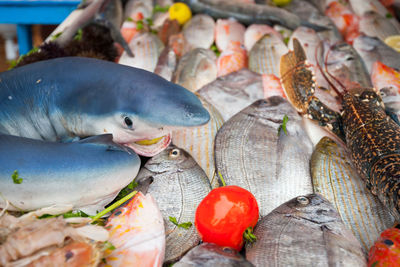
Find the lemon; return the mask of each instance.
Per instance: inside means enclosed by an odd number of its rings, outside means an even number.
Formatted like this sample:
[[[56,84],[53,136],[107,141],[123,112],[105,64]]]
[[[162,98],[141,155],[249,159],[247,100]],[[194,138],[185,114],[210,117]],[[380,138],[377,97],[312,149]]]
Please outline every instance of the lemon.
[[[186,4],[178,2],[169,7],[169,18],[172,20],[176,19],[179,23],[179,24],[183,25],[184,24],[191,19],[192,15],[190,8]]]
[[[273,3],[278,6],[284,6],[290,3],[292,1],[290,0],[272,0]]]
[[[386,38],[384,42],[389,46],[396,50],[398,52],[400,52],[400,35],[392,35],[394,36],[390,36]]]

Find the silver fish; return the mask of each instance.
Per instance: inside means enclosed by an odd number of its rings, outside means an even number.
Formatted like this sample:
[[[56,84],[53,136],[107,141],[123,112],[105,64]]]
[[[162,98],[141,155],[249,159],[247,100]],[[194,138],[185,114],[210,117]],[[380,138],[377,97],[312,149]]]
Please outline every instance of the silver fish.
[[[306,21],[302,21],[299,17],[283,9],[277,7],[266,5],[239,3],[234,1],[228,0],[179,0],[179,2],[183,2],[189,5],[191,9],[195,13],[205,13],[211,16],[215,19],[224,18],[226,19],[231,17],[244,24],[248,25],[256,23],[259,24],[280,24],[290,29],[294,29],[301,25],[312,27],[317,30],[323,30],[324,28],[317,25],[311,24]]]
[[[347,229],[336,210],[331,203],[319,194],[312,194],[296,197],[281,205],[259,221],[254,230],[257,240],[252,246],[246,246],[246,259],[256,266],[351,266],[366,266],[366,260],[361,248],[360,244],[349,229]]]
[[[353,233],[360,242],[366,254],[370,248],[383,230],[392,227],[394,219],[376,196],[373,195],[366,187],[364,182],[351,165],[344,148],[338,145],[330,138],[324,136],[317,145],[311,157],[311,175],[315,192],[321,194],[329,200],[335,207],[338,211],[345,224]]]
[[[152,72],[155,70],[159,57],[164,47],[164,46],[160,39],[155,35],[149,32],[145,32],[135,36],[129,44],[129,46],[136,57],[129,57],[125,51],[120,58],[118,63],[129,66],[139,68]]]
[[[214,38],[215,22],[213,18],[205,14],[196,14],[190,21],[186,23],[183,29],[183,34],[189,45],[193,48],[200,48],[209,49],[214,42]]]
[[[325,66],[324,71],[329,80],[334,84],[340,89],[342,84],[343,86],[348,89],[363,87],[372,87],[372,83],[369,74],[363,61],[360,56],[357,52],[352,46],[345,42],[341,42],[332,46],[325,50]]]
[[[135,20],[141,17],[144,18],[150,18],[152,17],[153,7],[153,1],[151,0],[129,0],[125,5],[124,14],[126,19],[130,17]],[[138,16],[139,12],[140,13],[142,14]]]
[[[255,101],[264,98],[262,79],[261,75],[258,74],[247,69],[242,69],[238,71],[218,78],[213,82],[199,89],[197,93],[218,109],[224,120],[226,121],[234,115]]]
[[[169,217],[175,217],[178,223],[190,222],[194,223],[195,210],[201,201],[211,190],[211,186],[205,173],[192,157],[185,151],[171,144],[167,149],[150,159],[140,171],[135,180],[139,185],[138,189],[144,193],[150,193],[155,199],[164,219],[166,238],[165,262],[171,262],[177,260],[187,251],[195,246],[200,242],[200,239],[193,224],[189,229],[184,229],[175,225],[170,221]]]
[[[218,267],[250,267],[255,266],[244,258],[236,251],[228,247],[219,247],[218,245],[211,243],[203,243],[196,247],[191,250],[178,262],[173,265],[175,267],[211,267],[209,266]]]
[[[238,185],[252,192],[258,202],[261,216],[264,216],[282,203],[300,194],[308,194],[313,192],[309,168],[309,161],[312,151],[312,144],[302,126],[302,119],[286,100],[278,96],[274,96],[264,100],[258,100],[234,116],[221,127],[217,134],[215,142],[215,158],[217,171],[222,175],[227,185]],[[285,114],[289,119],[284,129],[278,130],[282,124]]]
[[[193,127],[176,130],[172,132],[172,143],[177,146],[187,151],[196,161],[200,165],[207,175],[213,188],[218,187],[218,180],[215,172],[214,153],[214,140],[217,132],[223,124],[225,122],[218,110],[211,104],[201,97],[198,97],[211,116],[208,123],[202,126],[197,127]]]
[[[179,62],[176,70],[174,76],[173,81],[178,84],[193,92],[196,91],[205,85],[215,80],[217,76],[216,56],[214,52],[210,50],[201,48],[197,48],[190,51],[183,55]]]
[[[366,260],[359,243],[350,230],[347,229],[336,210],[330,202],[318,194],[311,194],[296,197],[281,205],[259,221],[254,230],[257,240],[253,245],[246,247],[246,258],[256,266],[366,266]]]
[[[370,37],[365,35],[361,35],[355,39],[352,45],[362,58],[369,73],[371,73],[373,64],[377,61],[379,61],[388,66],[395,69],[400,70],[400,53],[390,47],[383,42],[379,39],[375,37]]]
[[[165,79],[169,81],[171,81],[172,77],[177,65],[177,56],[173,49],[169,46],[164,48],[159,57],[154,73],[157,74]]]
[[[249,69],[260,74],[273,74],[279,78],[279,68],[280,60],[281,56],[287,53],[288,49],[283,41],[278,37],[274,34],[267,34],[256,42],[256,43],[252,48],[249,54]]]
[[[398,29],[391,23],[389,19],[373,11],[368,11],[362,15],[359,24],[359,30],[368,36],[380,38],[383,42],[387,37],[394,35],[399,35],[400,33]]]
[[[294,0],[288,5],[283,7],[287,10],[299,16],[302,20],[307,21],[313,24],[322,26],[327,28],[327,30],[318,32],[318,35],[325,40],[329,40],[332,44],[338,41],[342,41],[342,36],[335,25],[330,18],[326,16],[322,13],[312,4],[304,0]]]

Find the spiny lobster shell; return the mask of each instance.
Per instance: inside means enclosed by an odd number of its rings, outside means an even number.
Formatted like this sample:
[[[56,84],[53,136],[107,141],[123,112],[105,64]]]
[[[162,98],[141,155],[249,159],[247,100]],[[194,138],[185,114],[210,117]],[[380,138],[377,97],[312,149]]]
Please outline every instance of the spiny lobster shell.
[[[400,126],[388,117],[378,101],[375,101],[376,93],[372,90],[367,90],[358,97],[350,94],[344,95],[343,108],[344,111],[342,115],[346,139],[347,146],[351,152],[353,162],[358,172],[366,181],[372,193],[377,195],[380,200],[387,206],[398,221],[400,218]]]

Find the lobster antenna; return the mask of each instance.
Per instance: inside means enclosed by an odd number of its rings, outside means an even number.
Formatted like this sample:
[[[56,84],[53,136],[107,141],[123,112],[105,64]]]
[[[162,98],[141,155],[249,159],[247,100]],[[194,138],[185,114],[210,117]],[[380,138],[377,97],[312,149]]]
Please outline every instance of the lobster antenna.
[[[327,76],[322,68],[318,59],[317,56],[318,49],[322,46],[323,42],[322,40],[321,40],[318,45],[315,52],[315,56],[317,64],[317,66],[324,78],[337,94],[338,94],[342,99],[343,95],[336,87]],[[326,67],[327,56],[328,56],[330,50],[329,50],[324,61],[325,68],[330,77],[336,81],[342,86],[344,86],[339,82],[341,81],[337,81],[334,76],[330,74]],[[330,48],[331,50],[331,45]]]
[[[333,46],[334,46],[339,43],[337,42],[331,46],[330,47],[325,57],[324,65],[325,69],[325,71],[329,76],[331,78],[335,81],[341,86],[344,91],[346,91],[346,88],[340,80],[339,80],[328,71],[327,66],[327,62],[329,55],[330,52]],[[333,87],[336,93],[338,93],[342,98],[343,96],[343,94],[338,91],[336,87]]]

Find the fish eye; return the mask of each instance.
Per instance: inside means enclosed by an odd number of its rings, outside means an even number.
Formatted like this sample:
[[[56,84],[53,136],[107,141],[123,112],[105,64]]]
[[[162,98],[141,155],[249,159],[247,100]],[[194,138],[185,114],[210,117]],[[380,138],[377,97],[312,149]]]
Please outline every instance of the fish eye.
[[[393,241],[389,240],[390,239],[386,239],[382,241],[384,242],[383,243],[388,246],[390,246],[394,245]]]
[[[129,117],[125,117],[124,120],[125,124],[130,128],[132,128],[133,123],[131,119]]]
[[[303,196],[299,196],[298,198],[297,196],[297,202],[298,202],[303,205],[305,205],[309,204],[309,202],[308,198],[307,198]]]
[[[180,154],[180,150],[175,148],[176,149],[172,149],[169,154],[170,157],[173,158],[177,158]]]

